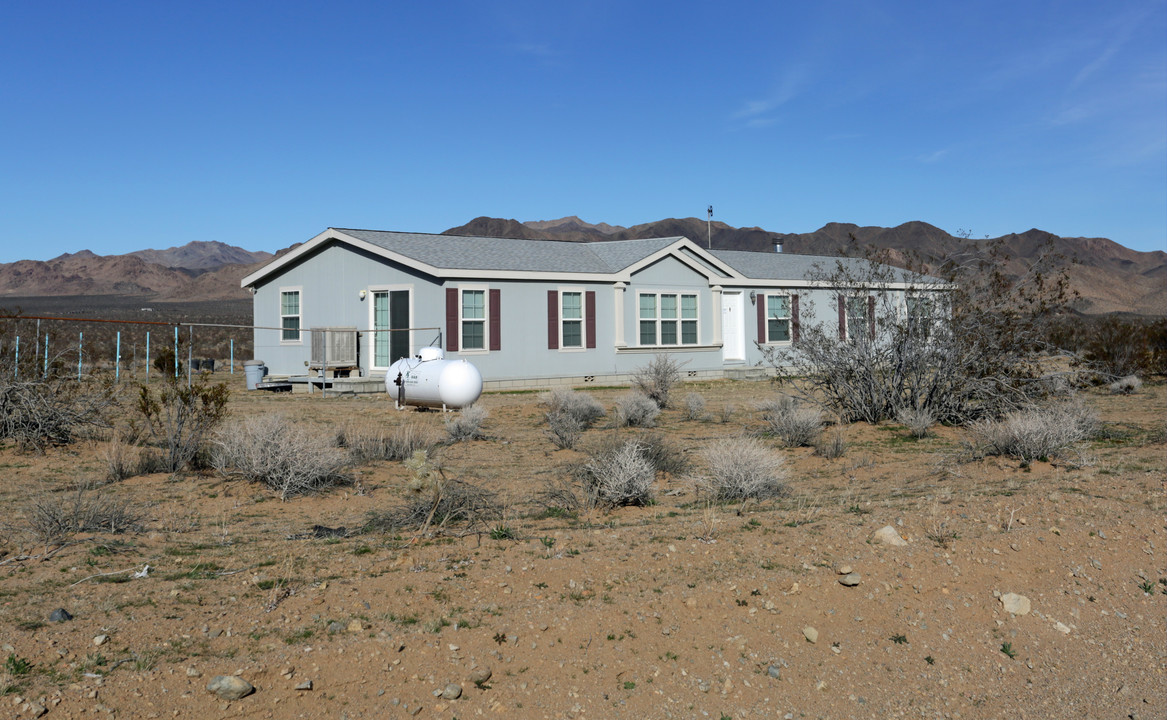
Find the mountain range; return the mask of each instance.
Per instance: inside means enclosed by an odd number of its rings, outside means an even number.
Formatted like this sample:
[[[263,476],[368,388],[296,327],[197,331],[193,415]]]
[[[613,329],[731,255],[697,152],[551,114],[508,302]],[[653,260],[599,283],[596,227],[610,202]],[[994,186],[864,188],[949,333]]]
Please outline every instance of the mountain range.
[[[704,248],[710,242],[713,248],[772,252],[776,241],[782,242],[784,252],[823,255],[861,255],[869,251],[883,251],[891,264],[905,264],[910,256],[933,268],[946,258],[993,240],[1002,241],[1013,257],[1006,271],[1016,270],[1048,247],[1062,257],[1073,287],[1079,294],[1076,310],[1089,314],[1119,312],[1161,317],[1167,309],[1167,252],[1137,252],[1105,238],[1060,237],[1037,229],[993,239],[955,236],[924,222],[910,222],[891,228],[832,222],[811,233],[778,233],[755,227],[738,228],[697,218],[669,219],[629,227],[587,223],[574,215],[556,220],[523,222],[483,216],[444,232],[448,235],[468,235],[589,242],[652,237],[686,236]],[[246,250],[217,241],[199,242],[161,250],[142,250],[120,255],[100,256],[86,250],[45,261],[24,260],[0,265],[0,306],[5,299],[72,295],[141,297],[155,302],[245,300],[249,295],[238,286],[241,278],[276,256],[271,252]]]

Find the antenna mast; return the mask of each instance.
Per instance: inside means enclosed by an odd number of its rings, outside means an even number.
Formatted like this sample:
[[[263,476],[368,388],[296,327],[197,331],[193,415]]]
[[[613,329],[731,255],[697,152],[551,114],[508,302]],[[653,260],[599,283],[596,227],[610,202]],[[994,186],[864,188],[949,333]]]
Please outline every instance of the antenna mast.
[[[713,206],[709,204],[707,214],[707,248],[711,250],[711,219],[713,215]]]

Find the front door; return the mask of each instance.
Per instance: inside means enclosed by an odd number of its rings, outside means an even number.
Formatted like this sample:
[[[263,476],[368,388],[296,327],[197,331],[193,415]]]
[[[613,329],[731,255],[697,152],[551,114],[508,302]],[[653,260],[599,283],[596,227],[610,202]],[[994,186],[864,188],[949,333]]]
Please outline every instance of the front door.
[[[744,311],[744,300],[742,292],[724,292],[722,298],[723,363],[740,363],[745,361],[745,334]]]
[[[409,290],[373,291],[374,368],[386,368],[398,359],[410,356],[410,343],[409,320],[410,316],[409,299]]]

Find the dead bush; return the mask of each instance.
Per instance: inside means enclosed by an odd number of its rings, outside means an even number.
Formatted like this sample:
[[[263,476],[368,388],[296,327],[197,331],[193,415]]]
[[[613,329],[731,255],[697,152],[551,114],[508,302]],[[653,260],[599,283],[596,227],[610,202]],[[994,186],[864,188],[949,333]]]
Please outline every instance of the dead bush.
[[[657,355],[645,366],[638,369],[632,375],[632,386],[650,399],[661,409],[667,409],[671,390],[680,380],[680,374],[681,364],[664,355]]]
[[[651,500],[656,471],[646,454],[644,445],[638,440],[628,440],[621,443],[604,447],[593,453],[587,462],[577,468],[577,477],[582,487],[587,507],[611,508],[628,505],[645,505]]]
[[[545,432],[555,445],[561,449],[574,449],[585,429],[584,423],[575,415],[565,409],[552,409],[545,414],[548,428]]]
[[[657,473],[666,473],[674,477],[684,475],[689,472],[691,463],[682,449],[669,442],[665,436],[658,432],[642,432],[634,438],[641,446],[642,452]]]
[[[1128,395],[1138,392],[1142,386],[1142,380],[1133,374],[1119,379],[1109,384],[1107,389],[1113,394],[1119,394]]]
[[[325,435],[297,425],[280,415],[264,415],[250,418],[217,434],[213,459],[215,469],[225,476],[261,483],[285,500],[294,496],[313,493],[351,480],[344,472],[349,457]]]
[[[719,439],[704,447],[701,454],[707,471],[697,479],[698,490],[710,495],[716,501],[734,502],[772,498],[784,494],[787,471],[783,457],[767,448],[757,439],[743,436]]]
[[[703,396],[697,393],[689,393],[684,397],[686,419],[693,421],[700,421],[705,420],[708,416],[706,409],[706,402]]]
[[[606,415],[604,408],[594,397],[587,393],[575,391],[569,388],[558,387],[540,394],[538,402],[548,408],[548,415],[555,414],[567,415],[575,419],[583,429],[589,428],[598,420]]]
[[[440,441],[438,432],[429,426],[418,423],[408,422],[389,427],[379,424],[366,422],[346,425],[337,435],[336,442],[338,447],[347,449],[354,464],[360,464],[377,461],[405,461],[417,451],[430,449]]]
[[[163,449],[162,459],[166,471],[174,473],[188,467],[204,449],[204,445],[226,416],[229,391],[226,385],[210,383],[203,378],[188,387],[170,378],[156,386],[140,385],[137,407],[152,440]]]
[[[109,428],[109,413],[116,407],[115,389],[110,383],[96,380],[74,381],[54,374],[45,379],[27,380],[14,379],[10,367],[0,374],[0,438],[14,439],[21,451],[43,452],[47,447],[72,443],[80,427]]]
[[[143,462],[143,454],[138,447],[126,443],[115,437],[105,447],[101,453],[106,465],[106,481],[111,482],[117,482],[138,475],[147,464]]]
[[[972,432],[982,452],[986,454],[1011,456],[1027,463],[1036,460],[1046,460],[1091,437],[1097,427],[1097,419],[1095,413],[1076,400],[1011,413],[1000,419],[979,422],[972,427]]]
[[[456,415],[449,417],[445,420],[445,428],[452,443],[485,438],[482,427],[489,414],[485,408],[477,404],[474,404],[464,408]]]
[[[800,447],[813,445],[821,432],[823,421],[822,411],[818,408],[801,405],[794,397],[783,395],[776,400],[761,402],[758,407],[767,426],[768,432],[776,437],[787,447]]]
[[[909,408],[905,407],[898,412],[896,421],[908,428],[909,432],[917,439],[922,439],[928,435],[930,427],[936,422],[932,411],[927,408]]]
[[[43,496],[23,508],[23,528],[34,541],[47,547],[66,543],[77,533],[88,532],[117,534],[141,530],[141,516],[128,502],[119,500],[107,494],[81,488],[74,492]]]
[[[448,478],[442,468],[439,459],[420,449],[405,464],[414,474],[408,486],[409,497],[404,503],[385,511],[375,511],[370,514],[364,526],[366,532],[396,532],[412,529],[423,535],[441,531],[456,526],[464,533],[483,532],[497,525],[503,520],[505,509],[496,492],[461,480]]]
[[[616,417],[617,425],[621,427],[637,427],[648,428],[655,427],[657,419],[660,413],[660,406],[648,396],[640,392],[629,392],[618,398],[616,406]]]
[[[831,431],[821,434],[816,440],[814,446],[816,455],[829,459],[837,459],[841,458],[846,454],[847,446],[846,434],[844,429],[840,427],[835,427]]]

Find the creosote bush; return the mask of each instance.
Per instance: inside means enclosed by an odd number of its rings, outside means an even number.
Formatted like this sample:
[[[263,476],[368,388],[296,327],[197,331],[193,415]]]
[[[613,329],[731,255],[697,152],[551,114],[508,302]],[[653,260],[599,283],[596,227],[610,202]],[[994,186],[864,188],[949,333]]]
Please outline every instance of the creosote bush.
[[[709,494],[716,501],[734,502],[772,498],[784,494],[787,471],[783,457],[769,449],[759,440],[749,437],[731,437],[717,440],[704,447],[701,454],[706,466],[706,473],[697,478],[698,490]]]
[[[445,420],[445,428],[451,441],[458,442],[485,438],[482,427],[489,414],[485,408],[477,404],[474,404],[464,408],[456,415],[449,417]]]
[[[801,404],[797,399],[787,395],[782,395],[777,400],[761,402],[758,407],[767,426],[768,432],[776,437],[787,447],[795,447],[810,446],[814,444],[821,432],[823,423],[823,412],[818,408]]]
[[[648,428],[655,427],[657,419],[660,413],[660,406],[649,397],[641,392],[634,391],[625,394],[617,400],[616,409],[616,422],[619,427],[637,427]]]
[[[664,355],[656,355],[647,365],[635,371],[632,380],[633,387],[652,400],[661,410],[668,407],[670,391],[680,380],[680,372],[681,364]]]
[[[1012,456],[1024,462],[1047,459],[1089,438],[1095,433],[1098,426],[1095,413],[1075,400],[1010,413],[1001,419],[981,421],[972,427],[972,432],[982,450],[987,454]]]
[[[651,500],[656,471],[641,442],[637,440],[628,440],[621,443],[606,446],[593,453],[587,462],[577,468],[577,475],[584,491],[586,507],[612,508],[619,506],[648,504]]]
[[[331,437],[296,424],[281,415],[265,415],[249,418],[216,434],[213,465],[222,475],[260,483],[277,493],[282,501],[294,496],[313,493],[351,480],[345,472],[349,458],[344,451],[334,446]]]
[[[140,385],[137,408],[153,441],[163,449],[162,465],[166,471],[174,473],[188,467],[204,447],[205,442],[226,417],[229,391],[226,385],[200,380],[189,386],[170,378],[156,385]]]

